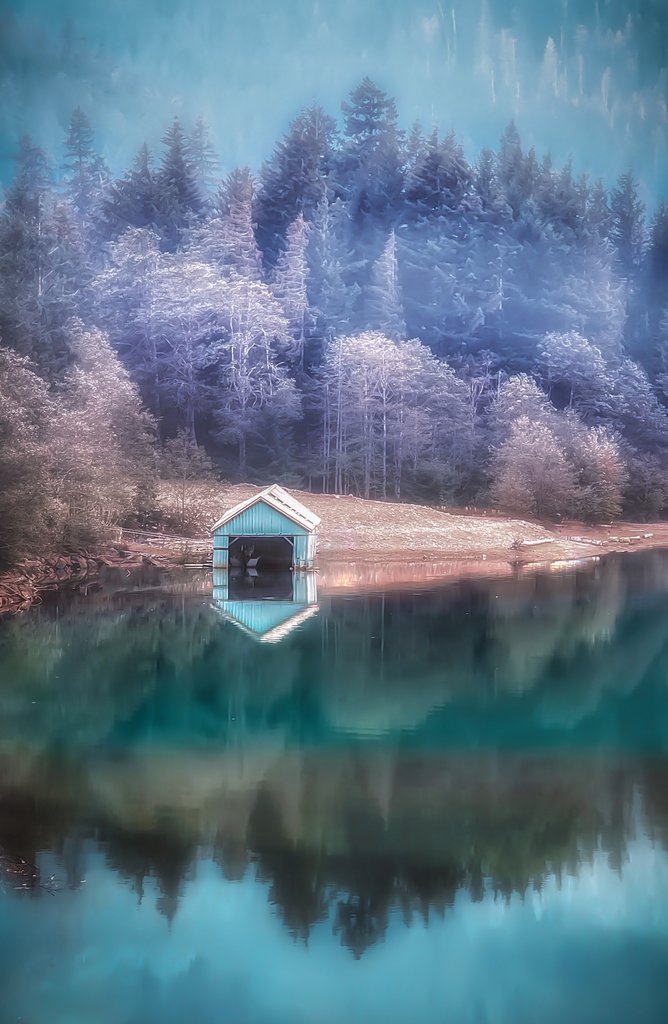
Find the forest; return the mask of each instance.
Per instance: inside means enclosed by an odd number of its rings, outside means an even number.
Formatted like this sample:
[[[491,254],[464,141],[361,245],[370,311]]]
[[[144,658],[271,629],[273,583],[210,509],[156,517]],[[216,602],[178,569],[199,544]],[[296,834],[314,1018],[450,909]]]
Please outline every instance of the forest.
[[[47,154],[29,137],[22,138],[0,217],[0,563],[41,548],[95,542],[114,524],[144,520],[155,510],[157,478],[275,481],[319,491],[460,505],[474,503],[537,517],[608,521],[614,516],[659,517],[668,504],[668,207],[661,203],[650,217],[632,172],[623,173],[612,189],[523,145],[514,123],[508,126],[496,151],[484,148],[471,164],[456,136],[416,125],[403,131],[395,101],[366,77],[342,104],[339,120],[315,106],[299,112],[261,169],[237,168],[223,177],[205,122],[167,124],[159,154],[142,146],[132,166],[116,178],[96,148],[95,130],[80,107],[71,114],[60,153]]]

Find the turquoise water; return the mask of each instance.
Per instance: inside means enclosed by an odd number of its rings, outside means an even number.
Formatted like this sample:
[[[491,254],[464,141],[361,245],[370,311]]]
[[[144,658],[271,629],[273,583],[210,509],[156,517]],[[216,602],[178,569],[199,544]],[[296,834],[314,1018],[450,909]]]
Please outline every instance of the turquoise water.
[[[663,1024],[668,1018],[668,552],[611,558],[581,571],[445,584],[390,593],[290,594],[290,578],[219,588],[205,573],[109,575],[87,595],[62,594],[27,614],[0,622],[0,1021],[33,1024],[210,1024],[364,1024],[403,1022]]]

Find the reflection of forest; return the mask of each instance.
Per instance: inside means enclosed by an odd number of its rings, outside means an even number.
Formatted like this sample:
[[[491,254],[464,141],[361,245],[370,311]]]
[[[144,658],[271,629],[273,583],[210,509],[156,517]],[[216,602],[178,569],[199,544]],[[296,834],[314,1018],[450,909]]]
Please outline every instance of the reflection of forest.
[[[87,842],[101,843],[109,862],[141,893],[145,878],[158,879],[163,913],[174,914],[184,882],[202,855],[212,854],[228,877],[241,877],[253,864],[292,934],[303,936],[325,916],[357,954],[382,934],[393,907],[407,915],[443,912],[460,890],[477,900],[487,886],[503,895],[540,885],[547,876],[575,870],[600,847],[620,866],[636,820],[635,785],[651,836],[668,842],[668,686],[668,555],[655,551],[565,575],[467,581],[434,590],[324,599],[319,615],[273,648],[260,645],[215,615],[208,600],[205,574],[165,587],[159,573],[145,573],[120,588],[114,576],[87,599],[67,600],[0,624],[0,878],[23,858],[32,865],[42,850],[55,851],[68,884],[78,884]]]
[[[541,887],[546,877],[573,874],[600,849],[623,871],[627,845],[640,826],[665,844],[668,834],[668,760],[619,762],[605,757],[574,758],[507,755],[425,755],[354,751],[294,753],[265,751],[258,753],[197,754],[153,753],[67,763],[60,758],[4,762],[0,790],[0,863],[38,862],[40,851],[55,852],[62,883],[76,887],[85,876],[86,847],[92,842],[104,852],[109,867],[127,880],[141,898],[148,878],[156,880],[160,893],[157,907],[170,919],[176,912],[186,883],[203,857],[213,857],[228,878],[239,879],[250,870],[269,885],[269,896],[292,936],[306,939],[315,923],[325,920],[356,955],[383,936],[391,912],[400,912],[405,920],[445,913],[459,891],[478,901],[487,890],[503,897]],[[39,877],[31,883],[39,893]]]
[[[264,648],[217,617],[202,594],[202,578],[190,579],[190,592],[143,582],[123,592],[110,583],[107,592],[0,624],[0,740],[27,739],[34,748],[156,742],[184,745],[245,743],[250,736],[268,742],[312,742],[341,732],[356,737],[411,732],[443,742],[526,742],[578,734],[576,730],[616,731],[623,716],[625,743],[667,745],[666,715],[633,715],[636,700],[665,702],[668,661],[668,555],[653,552],[630,559],[612,558],[579,573],[464,582],[423,593],[395,593],[324,599],[319,615],[272,649]]]

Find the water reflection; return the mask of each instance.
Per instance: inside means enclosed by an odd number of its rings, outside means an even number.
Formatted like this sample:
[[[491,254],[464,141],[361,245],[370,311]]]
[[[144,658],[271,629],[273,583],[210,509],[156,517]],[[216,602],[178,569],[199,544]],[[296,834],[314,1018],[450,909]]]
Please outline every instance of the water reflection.
[[[265,585],[216,580],[212,608],[210,575],[110,574],[86,601],[61,596],[54,604],[0,624],[0,982],[7,1020],[194,1021],[357,1021],[471,1021],[664,1021],[668,999],[664,972],[668,931],[668,555],[610,559],[569,575],[473,580],[434,589],[345,596],[294,588],[292,579],[275,581],[271,600],[257,600]],[[319,612],[285,630],[279,645],[256,642],[267,632],[263,608],[284,605],[293,613],[269,631],[312,608]]]
[[[603,852],[611,869],[623,871],[631,844],[643,838],[665,848],[668,824],[668,766],[665,761],[521,756],[423,755],[382,752],[365,754],[349,751],[336,753],[267,751],[230,755],[200,755],[170,752],[79,760],[58,758],[5,762],[0,792],[0,876],[7,891],[53,892],[52,880],[39,865],[46,850],[55,857],[56,875],[65,887],[78,888],[86,877],[86,851],[95,846],[141,899],[150,879],[157,885],[156,906],[170,921],[176,914],[186,881],[194,876],[198,862],[212,859],[226,879],[242,879],[249,873],[268,884],[268,896],[293,937],[306,940],[316,923],[330,919],[332,932],[356,957],[384,936],[392,910],[398,910],[405,923],[445,913],[460,892],[476,903],[487,895],[506,899],[542,889],[547,880],[575,876]]]
[[[305,571],[265,573],[254,569],[239,570],[213,569],[213,604],[223,617],[260,642],[275,643],[280,641],[318,611],[316,575],[311,571]]]

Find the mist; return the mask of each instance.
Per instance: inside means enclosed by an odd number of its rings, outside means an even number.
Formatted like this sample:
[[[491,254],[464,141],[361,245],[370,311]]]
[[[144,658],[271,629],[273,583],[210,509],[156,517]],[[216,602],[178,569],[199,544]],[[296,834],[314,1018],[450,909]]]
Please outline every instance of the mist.
[[[284,0],[278,5],[259,0],[195,0],[187,6],[172,0],[89,2],[84,0],[16,0],[1,5],[0,43],[0,179],[8,183],[19,137],[28,132],[48,152],[59,153],[72,109],[81,105],[95,129],[97,146],[114,173],[121,173],[144,140],[156,150],[165,125],[177,114],[187,123],[201,115],[210,127],[223,172],[243,164],[257,170],[297,111],[315,101],[336,116],[342,99],[365,74],[396,98],[403,128],[419,118],[425,130],[455,131],[469,160],[484,146],[496,146],[506,124],[514,118],[525,145],[562,163],[572,155],[575,172],[602,178],[609,187],[621,172],[631,168],[638,179],[643,200],[651,210],[665,191],[668,129],[668,7],[659,0],[625,3],[614,0],[519,0],[513,6],[502,0],[440,2],[432,0]]]

